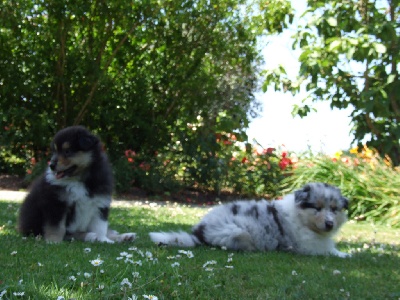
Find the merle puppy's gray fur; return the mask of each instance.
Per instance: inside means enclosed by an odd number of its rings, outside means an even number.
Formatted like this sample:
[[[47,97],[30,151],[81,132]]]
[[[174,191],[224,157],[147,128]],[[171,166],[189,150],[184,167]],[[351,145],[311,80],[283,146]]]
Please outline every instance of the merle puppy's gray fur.
[[[113,188],[113,179],[111,167],[99,139],[82,126],[72,126],[59,131],[55,136],[51,144],[52,156],[48,169],[39,179],[35,181],[29,193],[21,206],[18,223],[19,231],[24,235],[43,236],[47,242],[59,242],[65,239],[74,238],[86,241],[98,241],[112,243],[116,241],[132,240],[136,237],[134,233],[119,234],[115,231],[108,228],[108,218]]]
[[[337,232],[340,227],[346,220],[346,210],[348,206],[348,199],[343,196],[338,188],[324,183],[309,183],[294,193],[286,196],[282,200],[266,201],[238,201],[218,206],[214,208],[200,220],[198,224],[193,227],[191,234],[184,232],[150,232],[150,237],[155,243],[169,245],[190,247],[201,244],[224,247],[231,250],[262,251],[278,250],[313,255],[333,255],[346,258],[349,254],[338,251],[332,238]]]

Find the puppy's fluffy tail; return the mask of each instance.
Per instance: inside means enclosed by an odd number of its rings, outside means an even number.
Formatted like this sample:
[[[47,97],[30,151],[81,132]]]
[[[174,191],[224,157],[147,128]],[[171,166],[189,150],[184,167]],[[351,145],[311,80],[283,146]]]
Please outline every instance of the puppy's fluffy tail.
[[[197,245],[200,245],[201,243],[195,235],[190,234],[186,232],[181,231],[179,232],[153,232],[149,233],[150,237],[151,240],[156,243],[160,245],[178,246],[187,247],[193,247]]]

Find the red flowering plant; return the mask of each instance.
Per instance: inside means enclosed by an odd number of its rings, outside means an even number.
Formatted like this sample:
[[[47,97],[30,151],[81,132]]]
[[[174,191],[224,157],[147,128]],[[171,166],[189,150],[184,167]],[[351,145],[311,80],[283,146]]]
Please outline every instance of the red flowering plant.
[[[200,115],[191,123],[177,122],[170,135],[171,139],[169,145],[159,150],[156,154],[152,153],[148,154],[144,150],[138,151],[126,150],[123,157],[114,163],[117,191],[126,190],[133,186],[140,187],[155,193],[176,192],[182,189],[194,189],[218,194],[222,192],[233,192],[245,197],[277,197],[280,183],[295,167],[293,158],[283,146],[276,148],[263,148],[259,144],[253,145],[247,142],[247,136],[243,130],[234,129],[234,120],[227,114],[220,114],[214,123],[210,124]]]
[[[163,155],[156,152],[148,154],[144,152],[137,152],[129,149],[124,151],[124,155],[119,159],[113,163],[116,188],[116,192],[127,192],[133,187],[139,187],[151,193],[160,193],[169,190],[176,189],[178,185],[180,185],[179,181],[176,181],[174,177],[176,170],[171,170],[171,165],[169,160],[167,159],[168,153]]]
[[[288,151],[283,146],[277,149],[272,147],[264,148],[257,143],[257,145],[247,144],[242,151],[235,153],[230,164],[231,169],[228,177],[229,185],[233,188],[235,192],[251,197],[261,197],[274,198],[279,195],[279,187],[282,180],[286,177],[291,174],[291,170],[296,167],[297,158],[289,155]]]

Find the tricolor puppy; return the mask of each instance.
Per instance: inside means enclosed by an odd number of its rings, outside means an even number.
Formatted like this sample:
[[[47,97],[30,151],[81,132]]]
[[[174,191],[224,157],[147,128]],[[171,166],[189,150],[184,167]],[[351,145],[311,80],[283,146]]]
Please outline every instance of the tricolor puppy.
[[[108,217],[113,187],[113,180],[112,171],[106,155],[102,148],[101,141],[82,126],[72,126],[59,131],[51,144],[52,156],[48,169],[42,177],[35,181],[30,192],[25,199],[20,210],[18,229],[25,236],[32,235],[36,236],[41,235],[47,242],[59,242],[65,239],[73,238],[85,241],[95,241],[111,243],[132,240],[136,237],[134,233],[119,234],[115,231],[108,228]]]
[[[335,248],[335,244],[332,238],[347,218],[345,211],[348,207],[348,200],[343,196],[338,188],[324,183],[310,183],[292,194],[285,196],[283,200],[265,201],[239,201],[218,206],[211,210],[198,224],[193,227],[191,234],[184,232],[153,232],[149,234],[152,241],[161,245],[168,245],[190,247],[201,244],[223,247],[231,250],[264,251],[281,250],[310,255],[334,255],[340,257],[347,257],[351,255],[341,252]]]

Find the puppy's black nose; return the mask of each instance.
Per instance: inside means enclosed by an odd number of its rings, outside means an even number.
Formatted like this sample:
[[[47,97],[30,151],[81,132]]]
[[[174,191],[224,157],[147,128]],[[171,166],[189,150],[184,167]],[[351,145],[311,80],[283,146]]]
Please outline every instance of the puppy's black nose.
[[[333,224],[334,225],[332,221],[326,221],[325,224],[327,230],[331,230],[333,228]]]
[[[49,166],[52,171],[54,171],[57,165],[57,160],[51,160]]]

